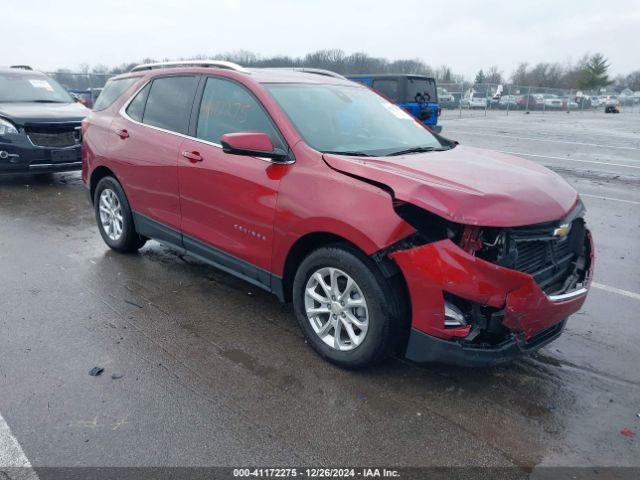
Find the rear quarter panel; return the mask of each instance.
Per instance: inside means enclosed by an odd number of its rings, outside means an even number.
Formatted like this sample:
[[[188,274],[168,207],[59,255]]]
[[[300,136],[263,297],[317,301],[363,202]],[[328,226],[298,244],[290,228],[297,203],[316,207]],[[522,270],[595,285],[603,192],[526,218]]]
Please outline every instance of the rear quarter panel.
[[[98,166],[104,166],[110,169],[118,176],[120,172],[116,163],[111,161],[110,153],[118,138],[111,129],[113,120],[122,106],[142,85],[147,80],[141,76],[138,81],[133,83],[114,103],[105,109],[100,111],[92,111],[85,120],[87,127],[83,135],[82,144],[82,179],[86,186],[89,187],[92,173]]]

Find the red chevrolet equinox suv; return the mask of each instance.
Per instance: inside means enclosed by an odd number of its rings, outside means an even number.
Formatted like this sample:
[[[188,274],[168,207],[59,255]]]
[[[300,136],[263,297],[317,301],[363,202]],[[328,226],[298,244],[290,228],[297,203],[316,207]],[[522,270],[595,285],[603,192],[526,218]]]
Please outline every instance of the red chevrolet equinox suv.
[[[501,153],[462,146],[432,132],[403,110],[370,89],[331,72],[315,70],[248,69],[226,62],[207,61],[142,65],[109,81],[101,95],[101,104],[83,123],[83,179],[90,193],[100,234],[109,247],[121,253],[136,251],[153,238],[292,302],[298,323],[309,343],[321,356],[341,366],[354,369],[371,365],[396,352],[418,362],[442,362],[463,365],[492,365],[533,351],[560,336],[567,319],[584,304],[592,274],[594,248],[584,220],[584,208],[575,190],[557,174],[535,163]]]

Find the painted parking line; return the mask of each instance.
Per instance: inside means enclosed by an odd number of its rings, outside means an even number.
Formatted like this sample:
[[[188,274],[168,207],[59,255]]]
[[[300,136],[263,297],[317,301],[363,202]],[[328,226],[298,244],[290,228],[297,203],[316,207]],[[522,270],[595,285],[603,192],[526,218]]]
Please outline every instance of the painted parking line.
[[[502,153],[520,156],[542,158],[557,160],[576,162],[602,165],[609,166],[615,166],[636,169],[640,169],[640,165],[630,165],[607,162],[603,162],[588,160],[584,160],[565,157],[553,156],[546,155],[532,154],[520,152],[505,151],[499,150],[494,150]]]
[[[506,134],[497,134],[482,132],[475,132],[452,129],[447,129],[447,134],[450,130],[453,133],[481,136],[490,136],[504,138],[511,138],[521,140],[527,140],[551,143],[556,143],[576,145],[610,149],[616,149],[640,151],[640,148],[636,147],[613,145],[608,145],[575,141],[550,139],[546,138],[540,138],[521,136]]]
[[[609,201],[613,201],[631,204],[634,205],[640,205],[640,201],[636,201],[624,199],[615,198],[606,196],[594,195],[590,194],[580,193],[580,197],[585,197],[599,199]]]
[[[7,478],[11,480],[18,479],[33,480],[37,480],[38,478],[29,461],[17,440],[12,433],[8,425],[0,413],[0,478]]]
[[[637,300],[640,300],[640,294],[626,290],[606,285],[600,284],[592,281],[591,286],[594,288],[608,292],[620,295]]]

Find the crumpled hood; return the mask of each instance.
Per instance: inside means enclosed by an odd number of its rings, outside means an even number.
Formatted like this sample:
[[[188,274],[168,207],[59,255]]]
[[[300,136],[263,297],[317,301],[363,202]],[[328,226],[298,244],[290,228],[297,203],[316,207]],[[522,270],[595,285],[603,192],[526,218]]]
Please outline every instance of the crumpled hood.
[[[5,103],[0,103],[0,117],[4,117],[13,123],[22,126],[26,124],[30,124],[48,122],[78,122],[85,118],[91,111],[78,102],[69,103],[47,103],[25,102],[7,102]]]
[[[338,171],[385,185],[392,189],[396,199],[410,203],[455,222],[464,224],[500,227],[513,227],[547,222],[557,220],[568,214],[577,201],[577,192],[556,173],[538,164],[518,157],[489,150],[460,146],[450,150],[392,157],[352,157],[329,154],[322,155],[328,165]]]

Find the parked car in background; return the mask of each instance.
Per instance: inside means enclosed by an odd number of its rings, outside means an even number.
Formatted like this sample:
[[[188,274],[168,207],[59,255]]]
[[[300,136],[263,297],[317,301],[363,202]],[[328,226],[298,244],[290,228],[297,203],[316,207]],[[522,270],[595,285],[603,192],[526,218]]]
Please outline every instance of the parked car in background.
[[[572,98],[568,97],[561,97],[562,104],[561,107],[564,110],[574,110],[580,107],[576,101],[575,102],[575,97]]]
[[[500,98],[499,102],[498,107],[502,109],[513,109],[517,108],[518,104],[517,102],[518,100],[518,96],[514,95],[504,95]]]
[[[543,104],[544,109],[553,110],[558,110],[562,108],[562,103],[563,103],[561,98],[554,94],[542,94]]]
[[[0,173],[38,173],[77,170],[81,169],[81,122],[90,111],[77,101],[58,82],[42,73],[23,66],[19,68],[0,68]]]
[[[349,75],[347,78],[367,86],[377,91],[422,122],[426,126],[437,132],[441,132],[441,126],[437,125],[439,115],[441,111],[438,101],[438,93],[435,79],[431,77],[403,74],[361,74],[357,75]]]
[[[445,88],[438,87],[437,90],[438,94],[438,98],[439,104],[441,108],[451,109],[459,107],[456,100],[454,95],[450,93]]]
[[[467,94],[461,99],[460,104],[461,108],[473,109],[480,108],[484,109],[488,107],[488,100],[486,94],[477,92],[467,92]]]
[[[598,107],[603,106],[606,100],[606,99],[600,96],[596,95],[589,97],[589,100],[592,107]]]
[[[90,109],[93,107],[93,96],[91,90],[87,89],[88,90],[68,89],[68,92],[81,103],[81,104]]]
[[[587,96],[583,95],[580,95],[575,97],[575,101],[577,106],[576,108],[583,110],[592,108],[593,104],[592,103],[592,97]]]
[[[539,94],[528,94],[520,96],[517,100],[518,109],[538,110],[542,110],[544,107],[544,98]]]
[[[306,341],[323,357],[345,368],[362,368],[376,363],[395,352],[417,361],[434,361],[476,366],[497,364],[536,350],[561,335],[568,318],[585,302],[593,269],[593,246],[579,195],[565,180],[539,164],[506,154],[463,146],[434,133],[411,115],[368,88],[339,76],[267,69],[246,69],[228,62],[200,61],[143,65],[110,80],[90,116],[84,122],[83,179],[93,201],[98,229],[107,246],[118,252],[134,252],[152,237],[290,301]]]

